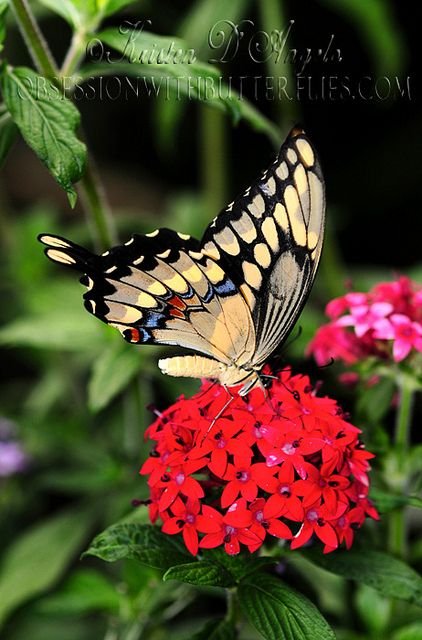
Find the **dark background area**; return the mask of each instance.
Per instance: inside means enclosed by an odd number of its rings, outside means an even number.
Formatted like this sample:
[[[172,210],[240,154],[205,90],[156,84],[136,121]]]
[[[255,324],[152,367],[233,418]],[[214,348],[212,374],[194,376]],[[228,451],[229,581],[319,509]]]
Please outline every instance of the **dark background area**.
[[[253,21],[255,26],[245,26],[245,36],[233,61],[220,66],[224,77],[231,76],[234,88],[239,87],[239,76],[250,76],[244,82],[245,95],[271,118],[277,120],[287,102],[288,112],[282,123],[285,131],[298,120],[303,124],[319,150],[326,176],[330,224],[335,233],[336,245],[347,264],[372,264],[400,268],[412,267],[420,259],[418,210],[420,206],[420,159],[422,132],[420,105],[417,99],[418,84],[417,67],[419,41],[414,17],[402,3],[391,3],[391,24],[396,43],[381,59],[368,24],[363,29],[334,7],[334,2],[290,2],[284,9],[286,21],[295,20],[284,50],[295,48],[302,54],[308,48],[325,50],[333,33],[334,37],[330,51],[335,61],[312,60],[303,72],[312,88],[300,91],[299,101],[295,96],[295,73],[299,65],[288,64],[292,79],[285,90],[294,99],[277,104],[260,80],[255,93],[252,77],[269,75],[265,64],[253,62],[247,52],[247,38],[261,29],[259,15],[252,5],[244,17]],[[135,211],[150,207],[159,215],[165,199],[177,192],[201,189],[200,137],[197,104],[191,100],[165,148],[160,148],[155,111],[157,99],[144,94],[138,98],[132,95],[117,99],[79,99],[78,103],[90,146],[110,181],[110,198],[120,207],[128,204]],[[242,123],[233,129],[227,122],[223,163],[228,169],[226,198],[230,199],[264,168],[273,152],[267,139]],[[56,189],[52,180],[43,176],[40,168],[25,170],[25,164],[34,161],[19,144],[2,176],[10,185],[4,188],[12,203],[21,207],[29,204],[35,193],[47,202]],[[189,2],[152,12],[152,30],[163,35],[172,34],[189,9]],[[41,24],[58,60],[63,56],[70,37],[70,29],[59,19],[47,15]],[[18,35],[15,41],[9,42],[10,54],[17,62],[28,63]],[[125,12],[124,19],[136,21],[149,15],[146,6],[140,11],[134,6]],[[73,216],[63,199],[63,214],[70,220]],[[114,16],[107,24],[119,25],[122,19]],[[328,95],[329,75],[336,88]],[[346,83],[354,97],[339,86]],[[341,50],[342,61],[337,61],[336,48]],[[396,88],[398,79],[404,95]],[[99,94],[99,81],[95,85]]]

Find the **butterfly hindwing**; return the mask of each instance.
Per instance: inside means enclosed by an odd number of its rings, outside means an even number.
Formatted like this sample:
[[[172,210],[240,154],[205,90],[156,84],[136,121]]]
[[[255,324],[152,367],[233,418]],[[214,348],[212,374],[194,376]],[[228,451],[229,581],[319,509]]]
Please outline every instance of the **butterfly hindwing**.
[[[43,235],[39,238],[47,246],[46,253],[52,260],[69,265],[84,273],[81,281],[88,289],[84,296],[85,306],[90,313],[118,329],[126,340],[133,343],[177,345],[198,351],[227,364],[252,352],[254,343],[253,327],[249,309],[232,281],[216,262],[200,252],[199,242],[191,237],[166,229],[160,229],[146,235],[135,235],[126,243],[97,256],[58,236]]]
[[[241,292],[251,309],[257,338],[253,362],[254,366],[262,364],[285,338],[299,315],[313,282],[321,251],[323,238],[325,205],[324,184],[320,167],[315,151],[303,131],[296,129],[290,135],[282,147],[276,160],[264,174],[213,221],[206,231],[201,243],[203,252],[213,257],[227,272]]]

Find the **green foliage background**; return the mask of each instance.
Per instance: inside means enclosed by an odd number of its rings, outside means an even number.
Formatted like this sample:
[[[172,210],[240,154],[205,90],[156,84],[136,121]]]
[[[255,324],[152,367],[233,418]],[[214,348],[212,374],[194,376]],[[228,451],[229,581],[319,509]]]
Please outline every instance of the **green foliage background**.
[[[415,144],[422,122],[412,95],[357,100],[271,99],[263,84],[241,97],[226,92],[230,79],[254,75],[285,76],[293,87],[297,66],[283,59],[254,65],[245,49],[228,64],[210,65],[213,51],[206,42],[211,28],[221,20],[253,20],[256,30],[284,29],[290,19],[296,20],[289,47],[323,46],[334,32],[344,55],[343,67],[313,62],[310,68],[314,79],[339,70],[355,80],[368,75],[414,82],[412,22],[393,3],[380,0],[315,0],[295,4],[276,0],[200,0],[175,3],[129,2],[125,0],[42,0],[30,3],[57,62],[35,50],[36,70],[16,25],[20,2],[0,1],[1,82],[0,161],[4,165],[0,185],[2,366],[0,416],[12,421],[31,462],[24,473],[0,480],[1,541],[0,616],[2,639],[113,640],[207,638],[235,638],[230,617],[225,619],[224,588],[237,584],[244,617],[241,638],[330,638],[333,627],[339,639],[380,638],[407,640],[422,638],[420,576],[398,559],[391,576],[391,556],[364,554],[365,540],[382,549],[383,525],[368,526],[354,557],[337,562],[305,553],[292,556],[284,575],[288,589],[272,576],[249,576],[243,565],[216,568],[189,559],[183,549],[138,526],[148,522],[144,508],[132,509],[130,500],[147,498],[147,487],[137,472],[148,451],[142,434],[153,417],[147,405],[164,407],[181,393],[188,395],[199,386],[194,381],[163,378],[155,365],[160,348],[134,348],[85,312],[76,278],[48,263],[35,239],[39,232],[56,232],[101,250],[120,239],[164,225],[199,236],[210,219],[266,165],[272,154],[294,122],[302,120],[321,152],[328,185],[328,235],[318,281],[300,323],[303,330],[284,355],[304,370],[311,366],[303,361],[304,348],[323,318],[323,304],[343,291],[348,278],[364,290],[380,277],[391,278],[394,267],[422,280],[416,216],[419,156]],[[357,403],[335,384],[335,371],[313,371],[314,377],[326,378],[326,390],[341,395],[370,447],[387,461],[392,386],[389,380],[361,396]],[[195,64],[133,64],[124,58],[126,38],[117,26],[147,18],[152,22],[136,41],[136,51],[173,41],[196,52]],[[382,485],[374,468],[375,496],[383,513],[411,504],[415,535],[407,559],[417,570],[422,560],[419,496],[408,498]],[[114,77],[146,77],[150,87],[165,80],[169,96],[100,97],[101,81]],[[224,79],[222,94],[205,102],[181,77]],[[114,64],[85,55],[86,45],[95,38],[113,51]],[[96,538],[89,556],[78,559],[93,537],[121,518],[120,528]],[[420,474],[420,449],[415,447],[409,465]],[[68,78],[67,97],[60,96],[60,75]],[[43,75],[51,80],[40,93],[34,90]],[[167,556],[176,564],[162,577]],[[120,561],[106,565],[99,558]]]

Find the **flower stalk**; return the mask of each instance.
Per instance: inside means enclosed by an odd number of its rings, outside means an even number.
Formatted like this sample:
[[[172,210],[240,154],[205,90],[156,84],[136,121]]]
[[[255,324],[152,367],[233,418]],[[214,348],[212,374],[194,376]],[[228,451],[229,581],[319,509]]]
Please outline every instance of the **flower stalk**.
[[[395,434],[394,439],[396,458],[397,480],[397,488],[402,495],[406,494],[407,488],[406,460],[408,456],[414,392],[414,387],[411,381],[404,376],[400,376],[399,383],[399,402],[396,417]],[[407,532],[405,507],[401,507],[390,514],[389,525],[389,547],[391,552],[399,557],[404,558],[407,554]]]
[[[399,403],[396,417],[395,436],[395,442],[397,454],[399,461],[399,470],[403,472],[409,448],[409,442],[413,403],[414,391],[412,382],[404,377],[401,377],[399,388]]]

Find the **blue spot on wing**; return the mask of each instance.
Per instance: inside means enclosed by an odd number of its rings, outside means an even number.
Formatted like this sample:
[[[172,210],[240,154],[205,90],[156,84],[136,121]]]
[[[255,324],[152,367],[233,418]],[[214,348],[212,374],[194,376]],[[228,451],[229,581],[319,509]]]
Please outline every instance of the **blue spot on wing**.
[[[208,286],[208,289],[206,293],[202,298],[202,299],[205,304],[209,303],[212,299],[214,295],[215,291],[213,287],[212,286]]]
[[[143,318],[142,323],[145,327],[152,328],[156,328],[160,326],[165,321],[166,317],[163,313],[152,312],[148,312],[148,313],[144,315],[144,320]]]
[[[151,339],[151,335],[149,332],[142,328],[140,328],[138,329],[140,336],[140,341],[142,342],[146,342]]]
[[[214,289],[217,294],[220,295],[229,295],[237,292],[237,289],[234,284],[231,280],[227,278],[222,282],[215,285],[214,284]]]

